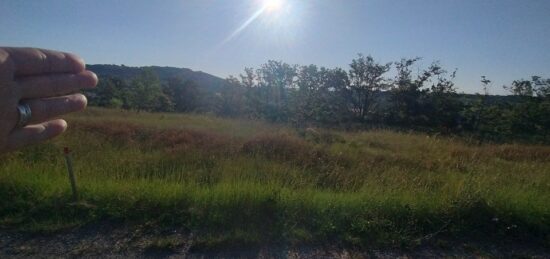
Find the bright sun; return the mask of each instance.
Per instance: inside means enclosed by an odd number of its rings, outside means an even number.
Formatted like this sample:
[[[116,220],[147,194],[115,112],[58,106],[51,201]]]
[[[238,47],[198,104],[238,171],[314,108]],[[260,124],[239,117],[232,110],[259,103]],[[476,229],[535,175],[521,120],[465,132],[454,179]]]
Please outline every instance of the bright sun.
[[[259,18],[264,18],[264,23],[273,26],[281,26],[283,20],[287,21],[290,19],[280,19],[283,17],[287,17],[290,9],[290,0],[256,0],[257,5],[254,6],[258,8],[254,13],[237,28],[226,38],[222,41],[221,45],[225,44],[238,35],[252,23]]]
[[[267,11],[272,12],[280,10],[283,6],[284,4],[284,0],[264,0],[264,9]]]

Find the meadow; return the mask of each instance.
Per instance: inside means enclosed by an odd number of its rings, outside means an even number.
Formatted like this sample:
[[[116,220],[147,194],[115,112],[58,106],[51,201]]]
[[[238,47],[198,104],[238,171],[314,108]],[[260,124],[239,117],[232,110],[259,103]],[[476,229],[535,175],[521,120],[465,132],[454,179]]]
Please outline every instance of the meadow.
[[[459,138],[383,130],[348,132],[324,129],[295,129],[282,125],[243,119],[225,119],[207,115],[149,113],[91,108],[84,112],[68,117],[70,127],[65,135],[55,140],[0,157],[0,226],[21,231],[56,231],[104,221],[154,224],[159,227],[178,226],[193,234],[197,244],[207,247],[266,244],[337,244],[356,247],[413,247],[428,243],[444,244],[449,241],[467,239],[485,242],[524,241],[550,247],[550,146],[519,144],[475,144]],[[62,150],[66,146],[72,150],[81,203],[72,204],[70,187]]]

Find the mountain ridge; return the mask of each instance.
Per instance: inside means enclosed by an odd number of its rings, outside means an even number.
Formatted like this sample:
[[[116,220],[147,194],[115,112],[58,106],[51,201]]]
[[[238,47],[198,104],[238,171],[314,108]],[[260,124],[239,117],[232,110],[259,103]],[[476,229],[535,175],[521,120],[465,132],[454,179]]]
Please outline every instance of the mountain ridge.
[[[195,71],[188,68],[182,68],[167,66],[149,66],[135,67],[122,65],[108,64],[87,64],[87,69],[92,71],[97,74],[99,78],[108,77],[117,77],[126,80],[131,80],[139,75],[145,69],[152,69],[158,76],[161,81],[165,82],[173,78],[177,78],[194,81],[197,85],[210,91],[217,92],[226,84],[225,79],[213,75],[202,71]]]

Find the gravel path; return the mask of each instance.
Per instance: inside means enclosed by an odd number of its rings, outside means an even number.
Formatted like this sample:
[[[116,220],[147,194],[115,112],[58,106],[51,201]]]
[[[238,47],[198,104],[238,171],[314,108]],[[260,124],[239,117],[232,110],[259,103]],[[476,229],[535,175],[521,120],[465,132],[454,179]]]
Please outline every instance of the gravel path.
[[[377,250],[360,251],[350,250],[334,247],[270,247],[226,250],[219,252],[197,251],[193,248],[192,235],[176,229],[164,230],[160,231],[148,226],[134,226],[130,227],[111,223],[102,223],[51,234],[31,234],[19,233],[7,230],[0,230],[0,258],[128,258],[295,258],[439,258],[443,257],[474,258],[550,258],[550,251],[540,247],[532,247],[528,245],[509,245],[494,247],[488,244],[482,246],[469,244],[456,243],[444,248],[420,247],[410,251],[389,250],[385,251]]]

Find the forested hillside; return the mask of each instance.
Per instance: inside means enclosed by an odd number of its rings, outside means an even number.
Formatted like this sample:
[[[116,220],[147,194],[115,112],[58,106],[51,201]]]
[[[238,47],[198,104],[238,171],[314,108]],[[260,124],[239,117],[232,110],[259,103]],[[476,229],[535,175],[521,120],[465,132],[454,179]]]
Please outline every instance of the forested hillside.
[[[130,67],[123,65],[109,65],[98,64],[94,65],[87,65],[88,69],[93,70],[100,78],[107,78],[111,77],[118,78],[125,80],[131,80],[140,75],[145,70],[150,69],[158,76],[161,81],[167,81],[173,78],[180,78],[186,80],[191,80],[211,91],[219,91],[225,83],[224,79],[212,75],[201,71],[194,71],[187,68],[165,67],[158,66],[140,67]]]
[[[96,72],[101,78],[99,87],[88,93],[91,105],[147,111],[168,112],[205,112],[228,117],[240,117],[260,119],[291,124],[300,128],[315,127],[326,127],[350,129],[375,128],[387,128],[457,134],[473,137],[480,142],[487,141],[527,141],[548,144],[550,137],[550,80],[533,75],[530,79],[518,79],[503,87],[510,92],[509,96],[490,96],[491,80],[485,77],[480,78],[479,94],[460,94],[454,82],[456,71],[447,71],[436,62],[425,68],[416,65],[421,58],[405,59],[395,62],[379,63],[371,56],[358,55],[350,64],[349,69],[319,67],[315,65],[302,66],[288,64],[281,61],[269,61],[258,68],[247,68],[237,77],[231,76],[225,80],[202,72],[169,67],[144,67],[140,68],[110,65],[89,65],[90,69]]]

